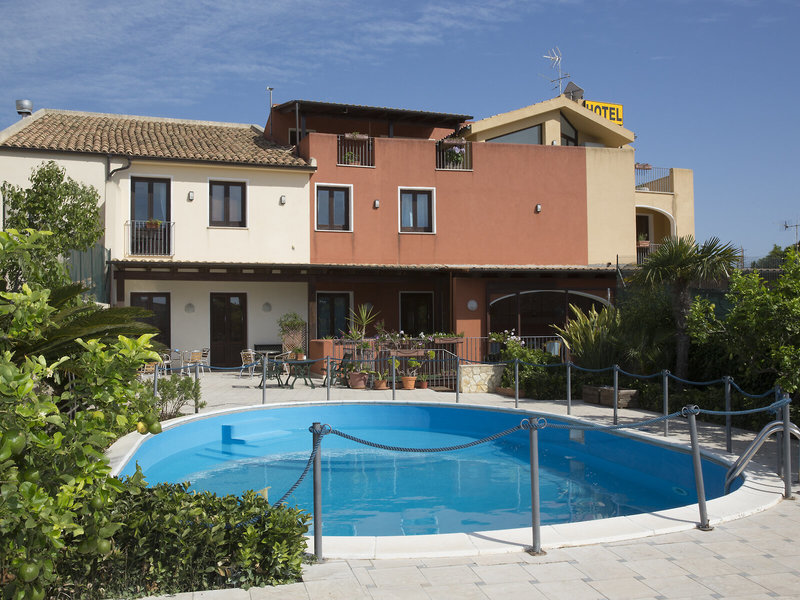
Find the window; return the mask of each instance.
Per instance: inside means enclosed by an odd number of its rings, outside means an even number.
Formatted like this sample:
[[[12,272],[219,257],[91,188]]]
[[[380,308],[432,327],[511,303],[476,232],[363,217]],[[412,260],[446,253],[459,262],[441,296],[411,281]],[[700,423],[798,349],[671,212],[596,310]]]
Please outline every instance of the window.
[[[434,331],[433,314],[433,292],[400,292],[400,329],[409,335],[417,336],[423,333],[429,334]]]
[[[246,202],[245,183],[240,183],[212,181],[209,184],[209,226],[232,227],[246,227]]]
[[[342,337],[348,332],[349,328],[348,320],[350,316],[350,293],[346,292],[317,292],[317,338],[332,337]]]
[[[153,339],[163,344],[170,349],[171,345],[171,335],[170,322],[171,318],[170,309],[170,293],[132,293],[130,297],[130,305],[133,307],[139,307],[153,312],[153,316],[141,320],[156,327],[161,331]]]
[[[351,231],[350,220],[350,187],[331,187],[321,186],[317,187],[316,220],[316,226],[317,230]]]
[[[400,190],[400,232],[433,232],[433,194],[431,190],[409,190]]]
[[[170,179],[160,179],[131,177],[131,220],[136,221],[142,221],[155,220],[164,222],[170,220]]]
[[[542,143],[542,125],[535,125],[535,126],[520,130],[507,134],[486,140],[487,142],[502,143],[529,144],[538,145]]]
[[[577,131],[562,113],[561,118],[561,146],[578,146],[578,135]]]

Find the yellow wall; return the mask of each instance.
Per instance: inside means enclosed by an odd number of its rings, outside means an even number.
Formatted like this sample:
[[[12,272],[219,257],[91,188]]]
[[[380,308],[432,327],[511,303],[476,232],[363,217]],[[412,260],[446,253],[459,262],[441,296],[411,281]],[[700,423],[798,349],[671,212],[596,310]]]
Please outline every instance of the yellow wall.
[[[615,263],[618,255],[621,263],[635,261],[635,240],[634,175],[634,150],[627,148],[619,149],[586,147],[587,220],[588,224],[588,264],[600,264]]]

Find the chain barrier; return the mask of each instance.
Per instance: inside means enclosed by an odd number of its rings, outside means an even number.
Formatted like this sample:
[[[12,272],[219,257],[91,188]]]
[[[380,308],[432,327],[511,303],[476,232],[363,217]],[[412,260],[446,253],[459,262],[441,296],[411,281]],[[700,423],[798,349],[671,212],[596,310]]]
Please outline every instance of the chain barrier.
[[[307,475],[313,463],[315,457],[318,451],[324,436],[332,432],[332,431],[329,425],[323,425],[318,439],[314,446],[304,469],[297,481],[291,487],[275,504],[276,505],[282,504],[300,485]],[[313,432],[313,428],[309,427],[309,431]]]
[[[771,412],[775,413],[784,406],[791,403],[791,398],[786,397],[767,406],[753,409],[734,411],[718,411],[707,409],[701,409],[695,405],[697,412],[694,414],[703,414],[723,416],[732,416],[754,414],[760,412]]]
[[[700,386],[707,385],[713,385],[726,382],[724,378],[722,378],[705,382],[699,382],[688,380],[683,379],[671,373],[668,373],[668,377],[678,382],[688,385]]]
[[[730,385],[734,388],[740,393],[744,396],[753,399],[758,399],[767,397],[769,395],[774,393],[777,388],[774,387],[767,391],[762,394],[750,394],[741,389],[731,378],[730,381]]]

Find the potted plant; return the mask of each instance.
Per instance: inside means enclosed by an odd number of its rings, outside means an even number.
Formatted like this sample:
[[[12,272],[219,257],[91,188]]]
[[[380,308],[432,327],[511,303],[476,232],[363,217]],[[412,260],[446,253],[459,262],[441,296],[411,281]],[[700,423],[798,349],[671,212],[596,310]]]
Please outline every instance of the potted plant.
[[[293,311],[284,314],[277,321],[281,337],[284,352],[293,351],[299,347],[304,353],[306,325],[306,321],[297,313]]]
[[[421,389],[427,389],[428,387],[428,375],[423,372],[418,375],[417,380],[417,386]]]
[[[462,163],[464,159],[465,149],[460,146],[453,146],[446,149],[445,152],[445,158],[447,163],[458,166]]]
[[[644,248],[646,248],[650,246],[650,242],[648,238],[648,235],[644,233],[640,233],[638,236],[637,243],[637,247]]]
[[[373,388],[376,390],[384,390],[388,389],[388,369],[383,371],[372,371],[371,373],[373,376]]]
[[[295,360],[305,360],[306,356],[305,352],[303,348],[298,346],[299,347],[295,347],[293,351],[293,355]]]
[[[360,165],[360,160],[358,160],[354,151],[346,151],[343,155],[343,164]]]
[[[367,381],[370,373],[362,369],[360,365],[354,363],[348,367],[348,386],[352,389],[366,389]]]
[[[417,377],[421,364],[417,359],[412,357],[406,360],[403,368],[401,374],[402,389],[407,390],[414,390]]]
[[[351,383],[350,387],[357,389],[362,389],[366,387],[366,380],[371,371],[367,367],[367,363],[371,361],[372,343],[366,339],[367,327],[377,318],[378,314],[371,305],[361,304],[355,310],[351,308],[350,321],[351,319],[350,330],[345,337],[355,343],[354,352],[354,359],[348,379]]]
[[[162,223],[160,220],[153,218],[149,219],[145,222],[145,228],[151,230],[155,230],[160,228]]]
[[[369,139],[369,134],[363,134],[358,131],[353,131],[353,132],[345,134],[345,139],[356,141],[365,141]]]

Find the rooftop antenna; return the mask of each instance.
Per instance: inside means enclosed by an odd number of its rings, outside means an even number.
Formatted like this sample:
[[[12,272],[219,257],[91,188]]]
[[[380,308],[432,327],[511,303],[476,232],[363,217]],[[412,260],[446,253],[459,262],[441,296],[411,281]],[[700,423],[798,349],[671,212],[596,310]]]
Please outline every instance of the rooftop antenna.
[[[269,93],[269,137],[272,138],[272,116],[273,96],[273,92],[274,88],[270,86],[267,86],[267,90]]]
[[[570,73],[563,74],[561,69],[562,55],[560,50],[557,45],[545,55],[542,57],[551,61],[551,65],[553,69],[558,69],[558,78],[549,80],[552,84],[557,84],[560,96],[562,93],[562,81],[570,77]],[[557,87],[554,85],[553,90]]]
[[[784,230],[789,230],[787,229],[792,228],[794,229],[795,237],[794,247],[798,249],[798,228],[800,228],[800,222],[792,224],[791,224],[786,221],[784,223]]]

